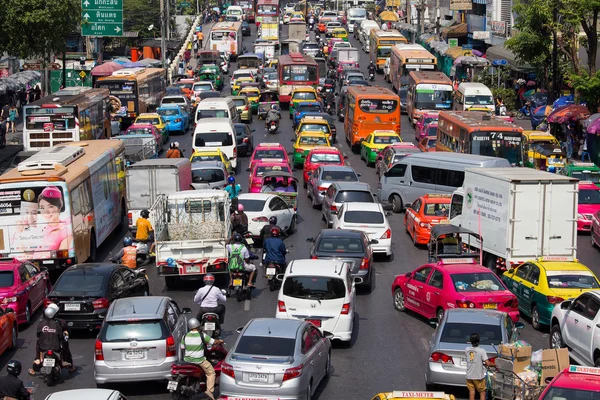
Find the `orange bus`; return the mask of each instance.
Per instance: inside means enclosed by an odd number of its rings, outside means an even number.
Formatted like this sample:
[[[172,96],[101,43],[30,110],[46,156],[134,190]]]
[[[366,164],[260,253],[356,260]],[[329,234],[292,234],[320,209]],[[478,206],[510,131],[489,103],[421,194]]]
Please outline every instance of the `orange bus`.
[[[303,86],[312,86],[316,89],[319,83],[319,67],[316,61],[310,56],[298,53],[291,53],[279,57],[278,67],[279,83],[279,99],[281,103],[289,103],[291,98],[291,93],[296,87]]]
[[[389,79],[396,91],[400,89],[402,77],[407,77],[410,71],[415,71],[426,70],[431,71],[436,70],[437,62],[437,58],[422,46],[418,44],[406,44],[403,43],[392,46],[390,57]]]
[[[504,158],[508,160],[513,166],[523,166],[522,153],[522,128],[510,122],[485,113],[468,111],[442,111],[439,115],[436,150]]]
[[[256,26],[259,27],[262,21],[266,19],[269,22],[276,22],[280,14],[280,8],[278,0],[258,0],[256,4],[255,21]]]
[[[399,97],[389,89],[377,86],[352,86],[348,88],[346,98],[344,128],[346,140],[354,152],[358,152],[362,141],[371,133],[375,130],[392,130],[400,135],[401,131],[401,122],[399,101]]]
[[[423,114],[429,111],[452,110],[453,89],[452,82],[443,72],[429,71],[413,71],[409,73],[409,81],[407,95],[407,112],[409,119],[413,125],[420,119]]]

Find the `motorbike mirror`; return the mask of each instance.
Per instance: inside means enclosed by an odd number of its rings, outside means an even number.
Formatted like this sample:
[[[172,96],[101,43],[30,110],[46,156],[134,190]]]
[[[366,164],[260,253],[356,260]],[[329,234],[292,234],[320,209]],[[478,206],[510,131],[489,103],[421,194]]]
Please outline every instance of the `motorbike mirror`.
[[[437,327],[439,323],[439,320],[436,318],[430,318],[428,321],[432,326]]]
[[[357,176],[360,177],[363,175],[359,173],[358,174],[357,172]]]
[[[249,168],[246,169],[247,172],[251,172],[251,169]]]
[[[142,268],[135,270],[136,274],[144,274],[146,273],[146,269]]]
[[[344,155],[343,157],[346,161],[349,157],[347,155]]]
[[[356,276],[358,277],[354,277],[353,282],[355,284],[361,284],[363,283],[363,279],[364,278]]]
[[[182,313],[185,314],[191,314],[192,312],[191,308],[185,307],[183,308],[182,309]]]
[[[225,289],[221,289],[222,294],[225,295],[227,294],[227,291]]]
[[[312,237],[308,237],[307,239],[306,237],[306,242],[314,242],[315,239]]]

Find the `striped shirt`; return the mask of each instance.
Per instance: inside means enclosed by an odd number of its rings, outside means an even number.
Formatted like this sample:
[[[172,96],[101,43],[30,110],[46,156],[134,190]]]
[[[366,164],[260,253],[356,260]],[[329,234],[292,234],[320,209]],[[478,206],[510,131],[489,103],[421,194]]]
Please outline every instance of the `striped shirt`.
[[[181,344],[181,348],[185,350],[184,361],[199,364],[206,360],[204,354],[204,350],[205,344],[210,345],[214,344],[214,339],[207,335],[198,331],[190,331],[185,335],[184,339]]]

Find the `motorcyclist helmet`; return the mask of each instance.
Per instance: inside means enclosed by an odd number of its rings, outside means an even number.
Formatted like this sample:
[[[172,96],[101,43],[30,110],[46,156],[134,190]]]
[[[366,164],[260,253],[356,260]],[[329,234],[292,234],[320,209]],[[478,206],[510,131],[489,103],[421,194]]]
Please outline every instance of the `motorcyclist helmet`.
[[[53,308],[51,303],[44,311],[44,317],[48,319],[53,319],[56,314],[58,310],[58,308],[55,304]]]
[[[210,274],[206,274],[203,279],[204,284],[207,285],[213,285],[215,281],[215,279],[214,275]]]
[[[7,365],[7,372],[17,377],[21,374],[22,369],[22,365],[20,361],[16,360],[10,360],[8,364]]]
[[[143,209],[140,213],[140,216],[143,218],[149,218],[150,214],[148,210],[147,209]]]
[[[273,110],[277,110],[277,105],[273,104],[271,106],[272,111]]]
[[[275,216],[271,216],[269,219],[269,224],[272,225],[276,225],[277,223],[277,217]]]
[[[279,228],[277,227],[273,227],[271,230],[271,236],[274,237],[279,237],[281,233]]]
[[[241,243],[243,240],[242,236],[238,233],[237,232],[233,235],[233,239],[235,243]]]
[[[190,330],[195,329],[201,326],[199,320],[195,318],[192,318],[188,320],[188,329]]]
[[[231,184],[235,183],[235,177],[231,176],[229,176],[227,180],[229,184]]]
[[[238,204],[237,210],[239,211],[237,212],[242,212],[244,211],[244,207],[243,204]]]
[[[371,60],[369,65],[372,66],[374,65],[373,60],[372,62]]]
[[[125,236],[123,240],[123,246],[126,247],[131,246],[133,242],[132,238],[128,236]]]

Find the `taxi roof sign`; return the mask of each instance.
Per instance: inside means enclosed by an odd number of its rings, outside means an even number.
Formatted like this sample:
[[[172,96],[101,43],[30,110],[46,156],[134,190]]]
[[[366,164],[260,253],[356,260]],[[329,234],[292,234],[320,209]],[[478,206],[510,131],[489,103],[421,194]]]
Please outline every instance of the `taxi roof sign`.
[[[572,373],[576,373],[592,375],[600,375],[600,368],[593,367],[589,367],[574,365],[570,365],[568,369],[568,372]]]
[[[284,163],[285,161],[281,158],[263,158],[259,160],[261,164],[262,163]]]
[[[574,162],[571,164],[575,166],[590,167],[595,166],[595,164],[591,162]]]
[[[553,261],[557,261],[570,262],[575,261],[575,258],[570,256],[542,256],[544,257],[539,257],[538,261],[546,262]]]
[[[440,259],[439,263],[443,265],[462,264],[472,264],[476,262],[475,258],[473,257],[466,257],[462,258],[444,258]]]
[[[264,147],[281,147],[283,146],[279,143],[260,143],[259,146]]]
[[[391,395],[395,398],[423,398],[442,399],[446,398],[446,394],[443,392],[418,391],[417,391],[393,391]]]

